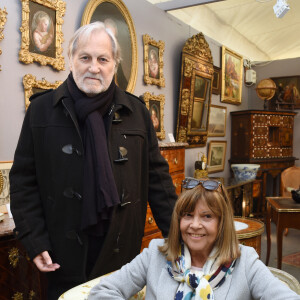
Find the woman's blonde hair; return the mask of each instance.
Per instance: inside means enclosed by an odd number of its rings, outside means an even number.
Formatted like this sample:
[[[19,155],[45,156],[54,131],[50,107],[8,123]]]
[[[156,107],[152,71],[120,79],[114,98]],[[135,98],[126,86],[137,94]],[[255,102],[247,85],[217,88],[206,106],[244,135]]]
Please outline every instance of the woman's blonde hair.
[[[239,257],[240,253],[234,225],[233,212],[227,193],[222,185],[215,191],[207,190],[200,184],[192,189],[184,191],[179,197],[173,211],[168,239],[165,240],[165,244],[158,249],[166,256],[167,260],[172,261],[178,257],[181,245],[181,240],[180,221],[185,213],[193,212],[198,201],[204,201],[211,211],[217,216],[219,221],[218,226],[218,232],[215,244],[217,251],[213,257],[218,257],[219,264],[223,264]]]

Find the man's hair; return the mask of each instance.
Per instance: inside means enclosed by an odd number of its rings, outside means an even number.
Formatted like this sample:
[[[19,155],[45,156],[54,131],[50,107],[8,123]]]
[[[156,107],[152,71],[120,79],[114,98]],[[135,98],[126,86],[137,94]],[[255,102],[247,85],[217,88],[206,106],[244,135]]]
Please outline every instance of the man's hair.
[[[117,71],[117,67],[121,60],[121,50],[118,42],[111,29],[104,24],[103,22],[98,21],[83,26],[78,29],[74,34],[69,43],[68,52],[69,59],[71,60],[78,47],[79,40],[80,41],[86,41],[93,34],[91,33],[105,31],[108,35],[111,41],[112,47],[113,57],[115,61],[116,65],[116,69]]]
[[[183,192],[179,197],[175,205],[172,216],[168,239],[165,240],[165,244],[158,249],[165,255],[167,260],[174,261],[178,255],[180,250],[182,238],[180,228],[180,220],[186,213],[193,212],[198,201],[203,201],[218,219],[218,232],[215,243],[217,251],[213,257],[218,257],[218,261],[221,265],[239,257],[240,253],[234,225],[233,213],[230,201],[226,192],[222,185],[218,190],[212,191],[207,190],[200,185],[190,190],[183,191]]]

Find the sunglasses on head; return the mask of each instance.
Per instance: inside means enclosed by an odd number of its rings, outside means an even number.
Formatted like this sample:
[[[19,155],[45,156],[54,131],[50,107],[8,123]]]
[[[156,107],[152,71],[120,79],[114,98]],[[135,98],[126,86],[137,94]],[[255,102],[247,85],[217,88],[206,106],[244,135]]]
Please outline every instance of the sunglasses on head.
[[[182,188],[185,189],[192,189],[201,184],[204,189],[211,191],[217,190],[220,185],[221,187],[221,182],[213,180],[199,180],[194,178],[188,177],[182,181]]]

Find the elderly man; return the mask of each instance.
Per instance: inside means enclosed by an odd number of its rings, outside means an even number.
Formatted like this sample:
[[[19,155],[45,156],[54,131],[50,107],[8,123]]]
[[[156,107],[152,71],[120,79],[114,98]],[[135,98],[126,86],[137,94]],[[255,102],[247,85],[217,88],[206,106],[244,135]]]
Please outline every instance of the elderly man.
[[[16,226],[15,233],[24,245],[29,255],[40,271],[47,272],[49,285],[48,290],[48,299],[55,299],[66,290],[80,283],[117,269],[134,258],[140,251],[148,200],[156,221],[165,236],[168,232],[171,214],[177,197],[168,170],[168,165],[160,154],[156,137],[149,112],[143,102],[138,98],[118,88],[113,80],[120,58],[119,46],[111,30],[100,21],[78,28],[69,44],[70,74],[65,82],[57,89],[34,95],[25,117],[10,176],[11,192],[11,208]]]

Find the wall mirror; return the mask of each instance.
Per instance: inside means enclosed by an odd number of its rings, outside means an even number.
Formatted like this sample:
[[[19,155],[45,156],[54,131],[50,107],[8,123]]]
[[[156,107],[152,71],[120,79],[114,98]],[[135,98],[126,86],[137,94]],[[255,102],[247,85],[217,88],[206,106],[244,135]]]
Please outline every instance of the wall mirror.
[[[188,39],[183,48],[181,64],[181,78],[176,134],[176,141],[188,143],[190,147],[202,147],[206,145],[208,129],[208,120],[212,89],[213,70],[213,61],[210,48],[202,33],[200,33]]]
[[[122,60],[118,67],[117,73],[115,77],[116,84],[122,89],[133,93],[136,84],[138,60],[137,57],[137,43],[135,30],[132,18],[125,4],[120,0],[90,0],[86,6],[82,17],[81,26],[97,21],[101,21],[111,28],[120,44],[122,56]]]

